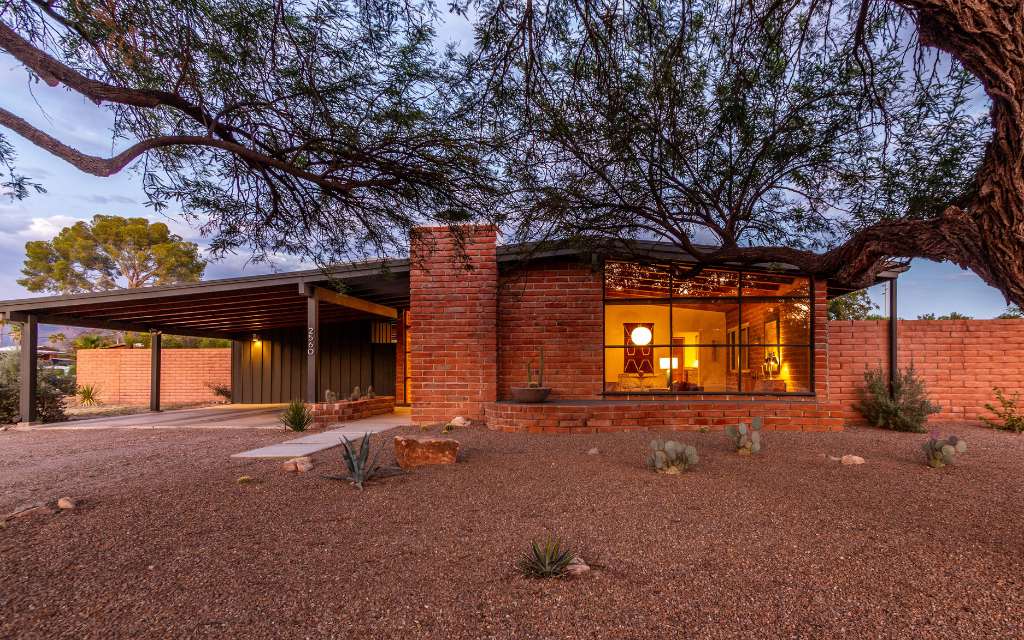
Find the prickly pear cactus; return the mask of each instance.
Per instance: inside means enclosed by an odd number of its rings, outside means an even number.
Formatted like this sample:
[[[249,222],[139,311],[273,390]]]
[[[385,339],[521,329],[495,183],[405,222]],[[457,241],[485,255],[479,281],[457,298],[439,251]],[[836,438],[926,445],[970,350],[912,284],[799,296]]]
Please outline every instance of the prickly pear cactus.
[[[730,425],[726,427],[725,432],[732,443],[736,451],[741,455],[751,455],[759,452],[762,447],[762,438],[761,433],[763,422],[762,417],[754,417],[749,427],[745,422],[738,425]]]
[[[650,446],[651,451],[647,458],[647,466],[660,473],[673,474],[678,474],[699,463],[699,457],[696,448],[691,445],[685,445],[673,440],[665,441],[657,439],[651,441]]]
[[[947,465],[954,464],[958,455],[966,452],[967,446],[966,441],[954,435],[951,435],[945,439],[939,439],[937,432],[932,432],[932,437],[922,445],[922,450],[925,452],[927,464],[933,468],[941,468]]]

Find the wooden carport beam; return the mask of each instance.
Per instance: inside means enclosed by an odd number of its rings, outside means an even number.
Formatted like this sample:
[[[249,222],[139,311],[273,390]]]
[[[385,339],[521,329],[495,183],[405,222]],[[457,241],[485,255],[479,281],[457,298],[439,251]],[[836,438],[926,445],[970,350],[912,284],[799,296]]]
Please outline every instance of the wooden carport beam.
[[[311,297],[323,302],[391,319],[397,319],[398,315],[397,309],[333,291],[305,283],[299,283],[299,289],[300,295]]]

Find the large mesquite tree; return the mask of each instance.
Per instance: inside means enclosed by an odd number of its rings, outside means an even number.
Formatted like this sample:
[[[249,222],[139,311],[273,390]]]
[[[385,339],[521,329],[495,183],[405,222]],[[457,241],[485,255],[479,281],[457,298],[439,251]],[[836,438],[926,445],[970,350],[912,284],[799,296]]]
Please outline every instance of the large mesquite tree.
[[[477,48],[465,61],[476,84],[472,99],[493,136],[505,140],[494,156],[516,182],[521,199],[510,213],[524,236],[568,235],[587,240],[613,235],[669,238],[702,262],[785,263],[852,285],[865,285],[894,259],[919,257],[950,261],[972,270],[1013,300],[1024,295],[1024,192],[1021,140],[1024,57],[1023,4],[1017,0],[752,0],[737,2],[710,0],[601,2],[588,0],[492,0],[478,5]],[[990,114],[975,93],[979,81],[991,101]]]
[[[1015,302],[1024,302],[1024,15],[1020,0],[763,0],[716,1],[468,0],[479,29],[473,51],[461,59],[439,54],[432,37],[436,18],[428,0],[363,0],[353,3],[264,0],[0,0],[0,46],[40,80],[67,88],[115,110],[115,133],[130,145],[114,158],[89,157],[0,107],[0,125],[89,173],[105,177],[136,163],[155,204],[175,198],[214,235],[214,248],[295,251],[326,261],[368,248],[381,254],[404,243],[404,231],[418,222],[496,219],[525,236],[585,239],[600,235],[668,237],[705,264],[780,262],[851,284],[863,284],[893,259],[924,257],[968,267]],[[10,144],[0,137],[0,160],[8,192],[24,197],[34,185],[14,169]],[[972,82],[979,82],[991,103],[986,119],[972,112]]]

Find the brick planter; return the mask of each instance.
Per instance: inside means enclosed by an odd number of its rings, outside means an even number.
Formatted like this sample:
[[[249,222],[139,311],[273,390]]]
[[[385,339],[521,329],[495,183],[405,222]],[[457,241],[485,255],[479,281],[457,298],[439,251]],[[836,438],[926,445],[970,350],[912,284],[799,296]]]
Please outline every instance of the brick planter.
[[[507,432],[586,433],[656,429],[663,430],[696,431],[700,429],[723,430],[727,426],[759,416],[764,417],[764,430],[821,431],[839,431],[844,427],[838,404],[823,404],[809,398],[790,400],[754,400],[740,399],[657,401],[653,400],[566,402],[551,402],[540,404],[491,403],[486,406],[486,420],[488,428]]]
[[[370,398],[353,401],[341,401],[333,403],[313,403],[307,405],[312,413],[314,420],[312,428],[321,429],[339,423],[379,415],[388,414],[394,411],[395,400],[394,396],[379,396],[374,398]]]

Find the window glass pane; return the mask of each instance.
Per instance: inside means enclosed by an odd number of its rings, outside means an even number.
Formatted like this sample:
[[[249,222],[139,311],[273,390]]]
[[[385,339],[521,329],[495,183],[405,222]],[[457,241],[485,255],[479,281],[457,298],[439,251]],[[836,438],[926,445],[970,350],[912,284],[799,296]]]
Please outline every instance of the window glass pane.
[[[749,344],[787,344],[810,345],[810,305],[808,300],[763,299],[753,299],[743,298],[742,303],[743,324],[749,325]]]
[[[743,276],[743,296],[809,296],[810,287],[808,278],[802,276],[788,275],[788,274],[745,272]]]
[[[643,265],[624,262],[610,261],[605,264],[605,298],[610,299],[649,298],[669,297],[669,269],[663,266],[651,265]]]
[[[738,272],[734,271],[711,269],[705,269],[698,275],[691,277],[687,277],[688,267],[682,266],[675,266],[673,272],[672,296],[677,297],[738,297],[739,277]]]
[[[605,348],[605,392],[640,393],[664,393],[669,391],[673,374],[671,367],[670,351],[669,347],[649,347],[630,346]]]
[[[806,392],[810,390],[810,366],[809,362],[810,347],[782,347],[774,345],[740,347],[740,360],[748,365],[741,373],[742,393],[787,393]]]
[[[669,304],[605,304],[605,345],[670,345]]]

